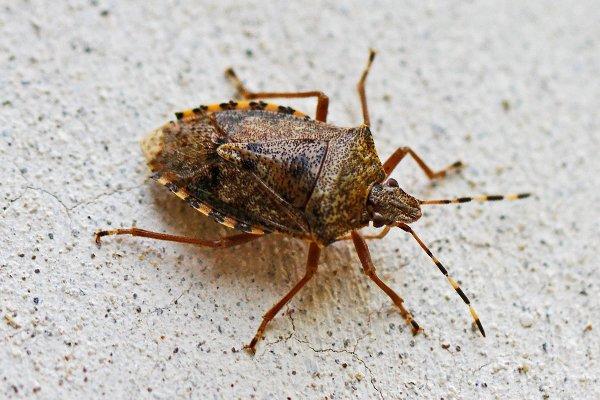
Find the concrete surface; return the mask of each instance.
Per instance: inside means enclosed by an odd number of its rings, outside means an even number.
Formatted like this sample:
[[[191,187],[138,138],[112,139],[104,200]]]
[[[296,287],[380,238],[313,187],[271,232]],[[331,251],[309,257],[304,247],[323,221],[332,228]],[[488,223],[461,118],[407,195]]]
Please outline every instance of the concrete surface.
[[[358,2],[335,5],[320,3],[219,2],[212,5],[189,1],[12,1],[0,5],[0,234],[0,398],[296,398],[600,399],[600,342],[598,245],[599,221],[600,9],[596,1],[556,2]],[[331,96],[330,121],[342,125],[358,125],[361,116],[354,87],[370,46],[380,50],[367,85],[375,137],[382,159],[400,145],[410,145],[436,168],[462,158],[469,164],[464,172],[432,186],[410,160],[396,174],[407,191],[423,198],[531,190],[537,196],[517,203],[432,207],[414,226],[471,297],[489,334],[484,340],[472,328],[467,309],[411,238],[399,231],[371,245],[374,260],[383,278],[399,291],[427,333],[413,338],[387,297],[367,280],[349,243],[337,243],[326,250],[317,276],[272,323],[254,358],[239,350],[253,335],[263,312],[291,287],[303,272],[306,244],[276,235],[231,250],[217,251],[126,237],[108,239],[100,249],[91,240],[96,228],[134,225],[172,233],[214,238],[229,233],[148,180],[138,140],[182,108],[228,99],[234,94],[221,72],[232,64],[253,89],[323,89]],[[311,112],[313,101],[294,101],[289,104]]]

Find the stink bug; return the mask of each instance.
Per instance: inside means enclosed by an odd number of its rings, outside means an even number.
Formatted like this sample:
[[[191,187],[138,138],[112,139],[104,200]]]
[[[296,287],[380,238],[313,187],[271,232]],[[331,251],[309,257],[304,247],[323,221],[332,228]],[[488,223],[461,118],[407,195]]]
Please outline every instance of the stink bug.
[[[338,240],[352,240],[365,274],[390,297],[415,334],[422,330],[404,305],[403,299],[377,276],[365,239],[382,239],[394,226],[408,232],[436,265],[468,307],[471,315],[481,334],[485,336],[483,327],[470,301],[446,269],[409,225],[421,217],[421,206],[426,205],[521,199],[529,194],[489,195],[439,200],[420,200],[404,192],[390,175],[394,169],[407,155],[413,158],[429,179],[443,178],[451,170],[462,167],[462,162],[458,161],[439,171],[434,171],[409,147],[398,148],[382,165],[374,146],[365,91],[365,82],[376,53],[372,50],[357,86],[364,124],[354,128],[342,128],[326,123],[329,99],[322,91],[294,92],[250,92],[230,68],[226,72],[242,100],[202,106],[176,113],[176,119],[151,132],[142,142],[142,148],[153,178],[195,209],[224,225],[243,232],[216,240],[206,240],[172,235],[135,228],[104,230],[96,232],[97,244],[103,236],[124,234],[215,248],[225,248],[251,241],[274,231],[309,241],[308,256],[305,275],[290,291],[265,314],[255,335],[246,347],[253,353],[268,324],[281,309],[315,274],[322,248]],[[291,108],[261,101],[267,98],[303,98],[316,97],[317,103],[315,119]],[[370,224],[384,229],[377,235],[361,235],[358,230]]]

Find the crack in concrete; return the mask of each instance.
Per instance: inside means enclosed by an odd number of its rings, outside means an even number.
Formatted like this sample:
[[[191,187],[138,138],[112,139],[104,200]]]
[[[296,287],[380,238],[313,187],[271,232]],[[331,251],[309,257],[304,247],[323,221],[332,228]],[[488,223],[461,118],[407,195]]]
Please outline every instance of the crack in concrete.
[[[19,200],[24,196],[27,191],[32,191],[45,194],[53,198],[57,202],[58,202],[64,211],[69,221],[69,229],[72,229],[73,222],[72,217],[70,212],[74,207],[68,208],[61,198],[57,195],[43,188],[36,187],[31,185],[27,185],[21,194],[18,195],[15,199],[11,200],[9,206],[3,210],[3,215]]]
[[[83,206],[92,204],[96,203],[99,199],[111,196],[115,194],[128,192],[132,190],[137,189],[144,185],[144,183],[129,187],[120,188],[107,192],[102,193],[96,196],[94,199],[81,201],[67,209],[70,211]]]
[[[7,211],[11,208],[13,204],[21,199],[27,191],[27,188],[16,197],[12,199],[7,199],[9,204],[8,205],[3,211],[3,215],[7,213]]]
[[[180,293],[180,295],[176,298],[172,300],[170,305],[169,306],[177,304],[178,302],[184,294],[188,294],[191,290],[193,288],[193,284],[190,284],[188,288]]]
[[[26,190],[24,190],[24,191],[20,193],[17,197],[10,199],[8,199],[9,203],[13,203],[21,199],[26,192]]]
[[[384,399],[381,389],[375,383],[376,381],[373,372],[367,364],[356,352],[360,342],[370,335],[366,333],[357,339],[352,348],[352,350],[330,348],[318,349],[314,347],[306,340],[302,340],[294,336],[296,331],[295,322],[293,316],[293,310],[288,309],[285,313],[289,318],[291,323],[292,328],[286,337],[283,337],[271,342],[264,344],[265,348],[271,347],[279,343],[283,342],[287,343],[292,338],[298,342],[307,346],[314,352],[319,353],[324,352],[343,353],[350,354],[355,359],[359,361],[368,372],[369,376],[370,376],[369,381],[374,390],[378,392],[380,398]],[[371,314],[368,317],[368,325],[370,323]]]
[[[376,380],[373,373],[371,369],[367,364],[356,352],[356,350],[360,340],[362,340],[368,335],[364,335],[364,336],[358,339],[354,346],[352,350],[331,348],[321,348],[321,349],[313,347],[307,340],[302,340],[296,337],[293,338],[298,342],[305,345],[313,351],[313,352],[320,353],[330,352],[335,353],[345,353],[351,355],[355,359],[362,364],[365,369],[367,370],[370,377],[369,381],[374,390],[378,393],[380,398],[384,399],[382,391],[376,384]]]
[[[12,199],[8,199],[9,203],[13,203],[21,199],[28,190],[39,191],[43,192],[55,198],[66,210],[70,211],[81,206],[95,203],[98,199],[110,196],[115,194],[129,191],[140,187],[146,183],[144,182],[134,186],[122,188],[118,188],[114,190],[102,193],[101,193],[90,200],[85,200],[81,201],[70,207],[67,207],[61,199],[55,194],[51,192],[46,189],[34,186],[24,175],[22,172],[18,171],[25,184],[25,189],[16,197]]]
[[[183,297],[184,294],[188,294],[191,290],[193,288],[193,284],[190,284],[188,288],[183,291],[166,305],[161,307],[156,307],[151,311],[147,313],[150,314],[154,313],[157,315],[161,315],[164,311],[169,310],[172,306],[177,304],[179,300]]]
[[[60,197],[54,193],[46,189],[30,185],[25,186],[24,190],[16,197],[12,199],[8,199],[9,205],[1,212],[4,216],[12,206],[21,199],[29,190],[46,194],[55,199],[63,209],[69,220],[69,226],[71,229],[73,222],[71,212],[80,207],[96,203],[99,199],[111,196],[118,193],[124,193],[141,187],[143,183],[134,186],[116,189],[112,191],[99,194],[98,196],[91,200],[86,200],[79,202],[72,206],[68,207]]]
[[[50,196],[56,200],[61,206],[64,210],[70,222],[70,226],[72,224],[72,220],[69,209],[61,199],[55,194],[43,188],[40,188],[32,186],[26,186],[26,190],[31,190],[44,193]]]
[[[292,337],[296,331],[295,322],[292,316],[293,312],[293,310],[288,309],[284,314],[288,316],[290,319],[292,327],[292,329],[288,334],[287,336],[278,338],[278,339],[264,344],[265,348],[268,348],[273,346],[279,343],[283,342],[287,343]]]

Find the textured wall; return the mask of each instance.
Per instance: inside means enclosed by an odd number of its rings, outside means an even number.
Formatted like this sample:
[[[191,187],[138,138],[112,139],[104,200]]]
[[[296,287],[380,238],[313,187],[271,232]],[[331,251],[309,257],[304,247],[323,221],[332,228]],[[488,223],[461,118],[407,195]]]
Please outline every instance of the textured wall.
[[[74,398],[107,396],[162,398],[481,398],[600,398],[599,279],[597,259],[599,223],[600,11],[595,1],[557,2],[359,2],[343,5],[312,3],[220,2],[214,6],[191,1],[4,1],[0,11],[0,398]],[[234,94],[221,72],[231,64],[253,89],[322,89],[331,96],[330,122],[355,126],[361,119],[355,85],[370,46],[379,50],[367,87],[377,148],[383,159],[400,145],[410,145],[436,168],[462,158],[468,165],[464,171],[432,186],[410,160],[395,175],[407,191],[423,198],[531,190],[535,197],[516,203],[431,207],[414,227],[457,279],[477,308],[488,335],[484,340],[472,328],[467,309],[414,241],[401,231],[371,244],[373,258],[383,278],[402,294],[426,333],[413,338],[390,300],[363,275],[350,243],[336,243],[326,250],[317,276],[272,323],[254,358],[239,349],[252,337],[262,314],[302,276],[307,247],[303,242],[275,235],[229,250],[216,251],[128,237],[108,238],[100,249],[91,240],[97,228],[135,225],[165,232],[211,238],[231,233],[193,210],[148,179],[138,140],[182,108],[229,99]],[[312,112],[313,101],[292,101],[293,106]]]

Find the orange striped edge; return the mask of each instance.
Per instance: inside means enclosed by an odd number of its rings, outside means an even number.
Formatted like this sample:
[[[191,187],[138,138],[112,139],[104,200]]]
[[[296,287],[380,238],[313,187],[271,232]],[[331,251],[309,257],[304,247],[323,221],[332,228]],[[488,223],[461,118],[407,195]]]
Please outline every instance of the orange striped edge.
[[[195,120],[199,115],[231,110],[239,110],[243,111],[248,110],[261,110],[286,114],[299,118],[310,119],[310,117],[302,112],[296,110],[290,107],[280,105],[272,103],[268,103],[261,101],[231,101],[223,103],[217,103],[206,105],[201,105],[197,108],[189,109],[175,113],[178,120],[185,122]]]
[[[188,203],[192,207],[206,216],[210,217],[217,222],[230,228],[244,232],[259,235],[270,232],[259,227],[239,221],[232,217],[228,216],[209,205],[199,201],[188,193],[185,188],[181,188],[167,178],[159,173],[155,173],[150,177],[162,185],[166,187],[177,196]]]

